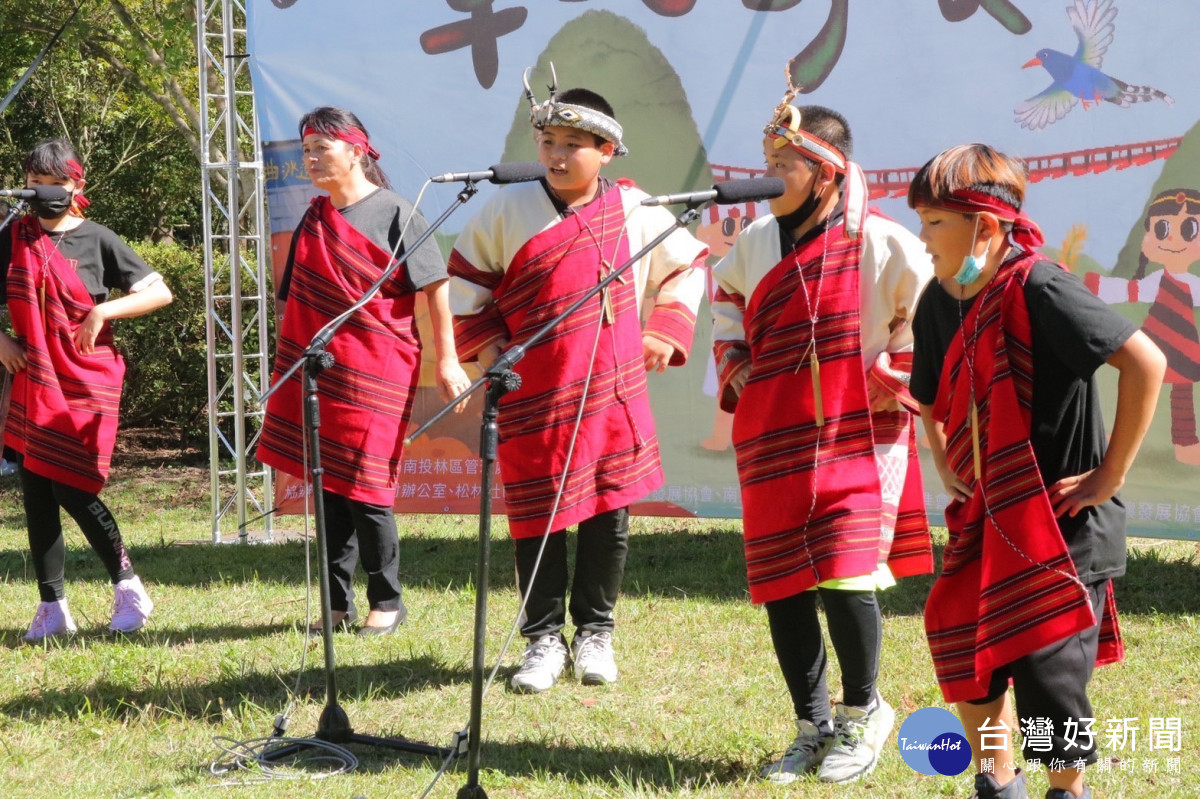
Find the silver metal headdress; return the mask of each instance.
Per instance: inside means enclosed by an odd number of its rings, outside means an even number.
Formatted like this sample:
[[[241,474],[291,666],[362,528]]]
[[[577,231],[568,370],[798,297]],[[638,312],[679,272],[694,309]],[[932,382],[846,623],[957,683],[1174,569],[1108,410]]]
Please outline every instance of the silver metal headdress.
[[[540,130],[549,126],[559,126],[580,129],[601,137],[615,145],[614,156],[623,156],[628,154],[628,150],[622,142],[623,128],[615,119],[595,109],[573,104],[558,102],[557,77],[551,62],[551,83],[548,87],[549,95],[547,100],[539,104],[529,83],[529,77],[532,67],[526,68],[523,74],[523,82],[526,97],[530,104],[530,121],[534,128]]]

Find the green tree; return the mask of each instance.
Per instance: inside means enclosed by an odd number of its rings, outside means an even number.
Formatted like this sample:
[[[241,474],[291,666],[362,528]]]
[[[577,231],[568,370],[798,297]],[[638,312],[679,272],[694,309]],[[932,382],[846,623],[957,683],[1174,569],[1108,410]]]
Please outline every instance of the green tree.
[[[75,145],[88,172],[91,215],[129,239],[176,239],[193,245],[201,241],[198,93],[194,3],[177,0],[93,0],[87,3],[0,120],[0,174],[8,185],[21,180],[20,163],[31,145],[46,137],[67,136]],[[34,4],[12,0],[0,0],[0,34],[7,45],[0,54],[0,73],[10,87],[72,11],[74,3],[55,0]]]

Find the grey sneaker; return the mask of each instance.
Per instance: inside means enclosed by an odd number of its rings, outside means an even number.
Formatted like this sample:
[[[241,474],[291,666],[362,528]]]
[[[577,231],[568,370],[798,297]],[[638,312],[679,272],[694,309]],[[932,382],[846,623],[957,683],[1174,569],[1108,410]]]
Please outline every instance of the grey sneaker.
[[[588,632],[580,632],[572,641],[571,649],[575,676],[583,685],[606,685],[617,682],[618,671],[614,656],[611,633],[607,632],[592,633]]]
[[[818,775],[823,782],[842,783],[859,779],[869,774],[875,767],[894,724],[894,710],[877,694],[877,705],[872,711],[837,703],[834,722],[835,743],[821,764]]]
[[[979,773],[975,775],[975,792],[971,799],[1028,799],[1027,785],[1024,772],[1018,768],[1015,778],[1002,786],[998,784],[991,774]]]
[[[777,784],[790,784],[804,774],[814,770],[819,766],[830,750],[834,742],[834,736],[830,733],[823,733],[809,720],[797,719],[796,723],[798,732],[794,740],[780,759],[764,768],[760,774],[760,778]]]
[[[510,684],[513,690],[524,693],[539,693],[548,689],[554,685],[564,669],[568,653],[563,636],[559,633],[551,633],[538,638],[527,645],[520,668],[511,679]]]
[[[1069,791],[1065,789],[1061,789],[1053,788],[1049,789],[1045,795],[1046,799],[1092,799],[1092,793],[1089,787],[1085,785],[1082,791],[1077,797]]]

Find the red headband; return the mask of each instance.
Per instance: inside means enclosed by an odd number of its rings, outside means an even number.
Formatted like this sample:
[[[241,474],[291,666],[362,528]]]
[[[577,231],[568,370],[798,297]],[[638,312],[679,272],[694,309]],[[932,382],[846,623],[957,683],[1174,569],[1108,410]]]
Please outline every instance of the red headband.
[[[65,164],[68,178],[75,181],[79,181],[84,179],[84,171],[82,165],[77,161],[73,159],[68,159]],[[81,193],[75,195],[73,203],[77,208],[80,213],[90,205],[90,201]]]
[[[320,135],[329,136],[363,148],[368,155],[376,160],[381,158],[380,154],[369,141],[366,133],[362,130],[353,126],[340,129],[331,129],[327,131],[320,131],[310,125],[303,130],[303,136],[314,135]]]
[[[969,189],[963,189],[954,192],[937,203],[940,207],[963,213],[990,212],[1003,221],[1013,223],[1012,240],[1026,250],[1036,249],[1044,243],[1044,238],[1039,226],[1013,206],[987,193]]]

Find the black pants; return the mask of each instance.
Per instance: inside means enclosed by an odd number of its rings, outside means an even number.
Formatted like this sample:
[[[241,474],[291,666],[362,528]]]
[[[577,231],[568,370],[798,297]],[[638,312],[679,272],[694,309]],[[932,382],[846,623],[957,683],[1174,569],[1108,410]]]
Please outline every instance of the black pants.
[[[80,527],[86,539],[103,563],[113,583],[133,577],[134,571],[117,525],[109,510],[98,496],[29,471],[22,465],[20,474],[30,547],[41,601],[53,602],[63,598],[65,550],[60,510],[66,510]]]
[[[987,695],[970,704],[989,704],[1006,694],[1011,679],[1015,695],[1018,724],[1024,725],[1023,719],[1049,719],[1052,726],[1045,735],[1022,737],[1022,751],[1026,760],[1040,760],[1048,766],[1051,760],[1061,760],[1069,766],[1081,760],[1088,765],[1097,761],[1096,742],[1102,733],[1102,721],[1096,720],[1092,727],[1092,737],[1084,734],[1086,724],[1080,720],[1095,718],[1086,689],[1094,670],[1099,642],[1100,622],[1104,615],[1107,584],[1106,580],[1086,586],[1098,624],[993,670]],[[1072,731],[1067,724],[1075,725]]]
[[[826,614],[829,633],[842,673],[844,705],[867,707],[874,696],[878,674],[882,636],[881,616],[874,591],[853,591],[819,588],[779,600],[767,602],[766,607],[774,648],[798,718],[810,721],[823,730],[832,730],[832,716],[826,679],[827,658],[817,611],[818,593]]]
[[[578,527],[575,567],[569,608],[572,620],[579,630],[590,632],[611,632],[614,628],[613,612],[622,583],[628,551],[629,515],[627,507],[599,514],[581,522]],[[521,633],[530,640],[561,631],[565,625],[568,568],[566,530],[552,532],[547,538],[544,552],[532,587],[530,580],[542,541],[541,537],[514,539],[515,558],[519,589],[527,599]]]
[[[399,540],[392,507],[372,505],[323,491],[330,584],[331,610],[345,612],[354,607],[353,575],[360,558],[367,577],[367,597],[370,609],[386,611],[398,610],[403,607],[399,577]]]

